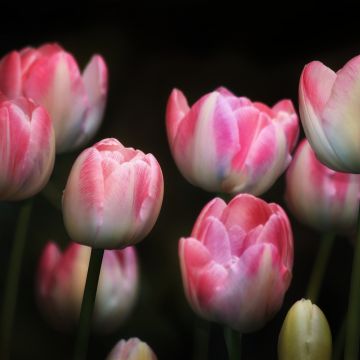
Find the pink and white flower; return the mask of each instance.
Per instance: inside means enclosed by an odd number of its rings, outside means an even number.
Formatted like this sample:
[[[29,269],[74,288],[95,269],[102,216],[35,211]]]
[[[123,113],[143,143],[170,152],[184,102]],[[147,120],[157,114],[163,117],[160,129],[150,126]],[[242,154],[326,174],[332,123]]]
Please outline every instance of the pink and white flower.
[[[356,225],[357,217],[359,209],[360,191],[360,175],[337,172],[328,168],[318,161],[308,141],[303,140],[295,152],[294,159],[288,169],[286,175],[286,197],[287,203],[290,209],[300,221],[317,229],[323,231],[335,230],[339,232],[353,230]]]
[[[161,208],[163,196],[163,178],[160,165],[152,154],[145,154],[139,150],[131,148],[125,148],[117,139],[106,139],[85,150],[79,155],[72,168],[63,195],[63,213],[65,225],[71,238],[76,242],[98,248],[120,248],[135,244],[143,239],[150,231],[155,223]]]
[[[70,244],[63,253],[54,242],[49,242],[44,249],[39,263],[36,281],[36,294],[40,310],[56,329],[67,331],[75,328],[79,317],[89,263],[91,248],[74,243]],[[107,333],[115,330],[127,319],[136,301],[138,290],[138,263],[134,246],[121,250],[105,250],[103,259],[96,297],[93,318],[93,329],[99,333]]]
[[[227,204],[219,198],[215,198],[204,207],[195,224],[191,236],[180,240],[179,251],[183,282],[187,298],[194,311],[207,320],[214,321],[225,324],[243,333],[254,331],[262,327],[281,307],[284,295],[291,281],[293,261],[293,237],[289,221],[283,209],[278,204],[269,204],[260,199],[248,194],[239,194]]]
[[[301,120],[307,137],[319,160],[333,170],[354,173],[360,173],[360,107],[359,103],[360,93],[360,55],[350,60],[345,66],[336,73],[318,61],[313,61],[305,66],[301,75],[299,90],[299,103]]]
[[[56,138],[56,149],[58,153],[72,150],[82,146],[95,134],[100,125],[105,107],[107,92],[107,67],[101,55],[94,55],[86,67],[82,74],[74,57],[57,44],[46,44],[36,49],[29,47],[8,54],[0,61],[0,91],[12,98],[22,95],[32,99],[37,103],[45,107],[52,119]]]
[[[35,104],[31,100],[21,97],[11,100],[6,99],[3,95],[0,95],[0,200],[20,200],[28,198],[42,190],[46,184],[53,170],[55,155],[55,139],[52,124],[48,114],[44,108]]]
[[[244,97],[237,97],[224,88],[220,88],[200,98],[190,109],[184,94],[180,90],[174,89],[171,94],[167,104],[166,121],[168,138],[171,150],[178,167],[185,178],[191,183],[209,191],[232,193],[247,192],[258,195],[266,191],[277,179],[287,167],[291,159],[291,153],[297,141],[299,129],[297,116],[291,100],[282,100],[271,108],[264,104],[257,102],[252,102]]]
[[[121,340],[117,343],[111,352],[105,360],[157,360],[156,356],[152,350],[148,345],[137,338],[132,338],[126,341]]]

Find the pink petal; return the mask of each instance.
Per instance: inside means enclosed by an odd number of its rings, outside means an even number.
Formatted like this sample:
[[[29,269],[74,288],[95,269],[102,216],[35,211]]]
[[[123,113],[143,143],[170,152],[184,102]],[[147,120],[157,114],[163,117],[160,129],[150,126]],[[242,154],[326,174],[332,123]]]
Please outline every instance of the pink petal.
[[[96,238],[99,231],[103,224],[104,198],[104,182],[102,168],[102,160],[99,151],[93,148],[89,148],[81,153],[75,162],[69,176],[65,191],[63,197],[63,211],[65,224],[71,238],[75,239],[79,242],[87,244],[96,243]],[[91,239],[88,238],[88,234],[92,234]],[[79,221],[79,216],[84,220]],[[94,228],[89,229],[90,225]]]
[[[176,137],[179,126],[183,119],[190,109],[186,98],[182,92],[177,89],[173,89],[171,93],[167,104],[166,113],[166,123],[168,138],[170,143],[172,143]]]
[[[107,67],[103,58],[99,55],[94,55],[86,67],[82,76],[88,100],[89,107],[87,111],[83,126],[83,132],[77,142],[79,144],[84,144],[94,135],[100,126],[105,108],[108,88],[108,74]]]
[[[226,204],[221,198],[215,198],[206,204],[204,208],[203,208],[196,221],[194,227],[192,231],[191,236],[198,239],[202,237],[201,233],[203,232],[203,228],[206,223],[207,222],[205,222],[208,217],[212,217],[219,218],[222,214],[227,205]]]
[[[204,227],[204,231],[200,240],[206,247],[209,251],[214,261],[221,264],[226,264],[231,258],[231,250],[229,238],[226,229],[222,223],[218,219],[214,217],[209,217],[205,220],[206,224]]]
[[[330,97],[331,91],[336,78],[336,74],[329,68],[325,66],[325,65],[318,61],[313,61],[305,66],[301,75],[300,83],[300,87],[302,91],[306,101],[310,103],[316,114],[320,117],[325,105]]]
[[[7,97],[12,98],[20,96],[22,91],[21,86],[22,86],[21,71],[21,66],[19,52],[13,51],[7,55],[3,58],[0,64],[0,89]]]
[[[324,109],[322,115],[324,119],[324,131],[335,152],[341,160],[348,172],[356,173],[360,173],[360,105],[358,100],[360,96],[360,56],[357,56],[348,62],[342,69],[338,71],[336,79],[333,84],[332,91]]]
[[[233,198],[230,202],[227,208],[225,209],[221,218],[222,221],[226,227],[228,229],[235,225],[241,226],[244,231],[247,232],[259,225],[266,223],[266,222],[271,214],[268,204],[264,201],[249,194],[240,194]]]
[[[52,242],[48,242],[45,247],[40,258],[37,273],[37,279],[36,277],[38,296],[41,298],[49,296],[49,291],[54,274],[54,270],[56,267],[62,255],[60,250],[56,243]]]

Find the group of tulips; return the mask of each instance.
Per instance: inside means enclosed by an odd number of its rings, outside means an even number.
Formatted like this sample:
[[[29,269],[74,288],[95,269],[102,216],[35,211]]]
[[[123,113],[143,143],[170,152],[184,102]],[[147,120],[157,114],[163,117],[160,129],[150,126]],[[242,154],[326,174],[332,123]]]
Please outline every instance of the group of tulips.
[[[300,117],[307,137],[298,144],[299,132],[298,117],[291,100],[282,100],[271,107],[244,97],[238,97],[223,87],[205,95],[190,106],[184,94],[176,88],[171,92],[166,109],[166,125],[169,144],[174,159],[182,175],[192,184],[218,196],[205,205],[195,221],[191,234],[185,234],[178,242],[179,259],[185,295],[193,311],[202,318],[228,327],[237,334],[253,332],[264,326],[281,308],[284,296],[291,283],[294,253],[294,239],[288,215],[278,204],[266,202],[260,198],[286,170],[285,198],[288,207],[299,221],[323,233],[332,232],[354,237],[359,210],[360,192],[360,131],[360,56],[351,60],[336,73],[318,61],[307,64],[301,75],[299,90]],[[91,261],[96,251],[100,250],[98,271],[95,283],[96,298],[89,313],[92,331],[106,333],[114,331],[126,320],[131,321],[131,310],[138,296],[139,278],[138,260],[134,245],[146,237],[156,222],[161,208],[164,190],[164,181],[160,165],[154,156],[124,145],[116,138],[107,138],[82,151],[72,166],[62,197],[62,213],[65,227],[72,241],[65,250],[60,249],[55,241],[49,241],[40,255],[36,280],[36,298],[43,316],[58,330],[69,331],[81,326],[85,315],[80,316],[85,302],[84,289],[88,286]],[[108,87],[108,73],[104,58],[95,54],[81,74],[74,57],[56,44],[47,44],[37,48],[27,48],[7,54],[0,63],[0,201],[26,200],[42,191],[48,182],[55,163],[55,154],[79,150],[93,138],[101,123],[105,109]],[[308,300],[299,299],[289,311],[279,336],[278,359],[330,359],[332,350],[330,328],[322,311]],[[125,360],[156,359],[156,355],[146,343],[134,338],[120,340],[108,356],[107,360]],[[347,360],[357,353],[359,340],[357,332],[354,340],[346,343]],[[349,301],[349,313],[360,304],[355,290]],[[81,356],[85,359],[87,343]]]

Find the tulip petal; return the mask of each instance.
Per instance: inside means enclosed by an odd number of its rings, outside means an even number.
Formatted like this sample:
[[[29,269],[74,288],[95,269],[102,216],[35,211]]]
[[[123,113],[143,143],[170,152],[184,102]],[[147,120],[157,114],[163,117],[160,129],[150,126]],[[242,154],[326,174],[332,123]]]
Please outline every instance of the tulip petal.
[[[210,217],[205,220],[204,231],[201,238],[199,239],[206,247],[209,251],[211,255],[213,260],[221,264],[226,264],[231,258],[231,250],[229,238],[226,229],[222,223],[218,219],[214,217]]]
[[[203,208],[196,221],[191,235],[195,238],[199,238],[201,237],[201,233],[203,230],[205,219],[211,216],[218,218],[220,218],[221,215],[226,207],[226,203],[220,198],[215,198],[211,201]]]
[[[336,78],[336,74],[320,62],[314,61],[305,66],[301,76],[299,88],[299,104],[300,116],[306,136],[316,153],[318,158],[325,164],[334,169],[341,169],[344,165],[342,161],[331,145],[324,131],[323,117],[322,113],[331,93],[331,90]]]
[[[77,138],[82,132],[83,121],[78,119],[85,119],[85,114],[88,104],[84,85],[77,65],[74,59],[68,54],[64,52],[60,52],[55,54],[49,58],[40,58],[34,62],[23,79],[23,90],[25,95],[42,104],[48,111],[52,119],[56,137],[57,153],[75,146]]]
[[[21,75],[21,63],[19,53],[15,51],[13,51],[3,58],[0,64],[0,78],[1,90],[7,97],[11,98],[15,98],[21,95],[21,88],[22,84]]]
[[[259,225],[264,224],[268,219],[271,214],[271,212],[266,202],[249,194],[240,194],[231,200],[226,209],[225,209],[221,218],[222,221],[226,227],[228,229],[235,225],[240,226],[243,230],[247,232]]]
[[[96,246],[98,234],[103,224],[104,198],[104,181],[102,167],[102,159],[99,151],[93,148],[89,148],[78,157],[71,170],[63,196],[63,211],[65,224],[71,238],[75,239],[80,243]]]
[[[171,144],[175,138],[178,131],[179,126],[187,113],[188,113],[190,109],[187,100],[185,96],[181,91],[177,89],[173,89],[171,93],[167,104],[166,113],[166,121],[167,133],[169,141]]]
[[[338,71],[336,79],[333,85],[331,95],[328,100],[322,114],[324,121],[323,128],[327,138],[331,140],[332,147],[348,171],[354,173],[360,173],[360,105],[358,100],[360,96],[360,56],[357,56],[348,62],[342,69]]]
[[[84,122],[82,126],[83,127],[82,132],[78,138],[77,138],[75,146],[85,143],[96,133],[101,123],[105,108],[108,84],[108,76],[106,64],[100,55],[94,55],[84,70],[82,77],[88,99],[89,108],[88,108]]]

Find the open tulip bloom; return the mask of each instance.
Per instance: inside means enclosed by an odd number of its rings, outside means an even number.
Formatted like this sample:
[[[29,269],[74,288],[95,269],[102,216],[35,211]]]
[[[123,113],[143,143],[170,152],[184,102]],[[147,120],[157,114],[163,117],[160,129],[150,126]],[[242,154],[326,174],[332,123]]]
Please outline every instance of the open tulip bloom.
[[[301,75],[299,90],[299,103],[301,120],[307,137],[319,160],[327,166],[337,171],[356,173],[360,173],[360,108],[359,104],[360,94],[360,55],[349,61],[345,66],[336,73],[317,60],[306,65]]]
[[[221,198],[216,198],[206,205],[200,214],[194,226],[191,236],[180,240],[179,251],[183,282],[187,298],[194,311],[207,320],[225,324],[242,333],[254,331],[262,327],[279,309],[282,304],[284,295],[291,281],[293,260],[293,240],[291,228],[287,216],[280,206],[276,204],[269,204],[249,194],[239,194],[227,205]]]
[[[184,95],[180,90],[174,89],[171,94],[167,104],[166,121],[168,138],[173,156],[181,172],[189,182],[206,190],[210,191],[232,193],[247,192],[256,195],[262,194],[272,185],[288,166],[291,160],[291,153],[297,141],[299,129],[297,116],[290,100],[282,100],[271,108],[264,104],[257,102],[252,102],[244,97],[237,97],[225,88],[220,88],[215,91],[205,95],[190,108]]]
[[[107,67],[101,55],[94,55],[82,73],[81,73],[74,57],[63,49],[57,44],[46,44],[38,48],[27,47],[18,52],[14,51],[6,55],[0,62],[0,91],[10,98],[17,97],[21,95],[32,99],[46,108],[50,115],[54,127],[56,139],[56,149],[58,153],[72,150],[82,146],[92,137],[100,126],[105,106],[107,94]]]

